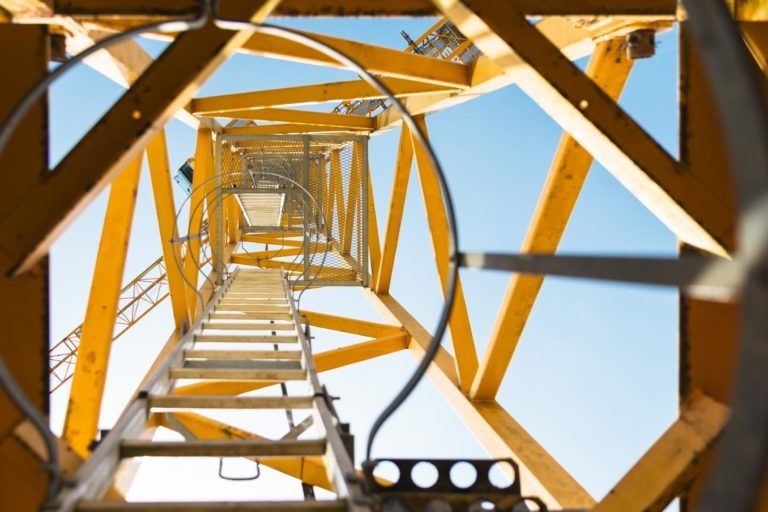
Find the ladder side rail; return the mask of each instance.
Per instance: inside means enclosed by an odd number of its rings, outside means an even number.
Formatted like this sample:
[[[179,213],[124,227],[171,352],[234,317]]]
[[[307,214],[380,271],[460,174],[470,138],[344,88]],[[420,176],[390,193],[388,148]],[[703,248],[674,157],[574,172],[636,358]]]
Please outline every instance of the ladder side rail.
[[[193,345],[194,335],[206,320],[211,310],[224,294],[236,275],[236,270],[216,292],[207,305],[204,311],[162,363],[158,366],[124,411],[109,434],[101,441],[96,449],[75,474],[73,480],[73,485],[67,487],[59,494],[57,511],[62,512],[74,512],[82,499],[97,499],[102,497],[112,483],[115,472],[122,459],[120,455],[122,441],[127,438],[136,438],[145,430],[149,414],[149,400],[152,394],[168,390],[171,384],[170,373],[171,367],[183,360],[185,350]]]
[[[320,383],[312,355],[309,340],[301,326],[300,318],[288,283],[287,273],[283,272],[283,284],[296,327],[297,334],[304,360],[303,365],[307,371],[307,380],[314,396],[314,405],[313,412],[315,425],[321,426],[325,436],[327,448],[324,458],[334,489],[338,497],[349,500],[349,512],[368,512],[372,510],[368,504],[369,500],[366,496],[352,460],[341,437],[338,426],[338,421],[332,413],[327,402],[328,398]]]

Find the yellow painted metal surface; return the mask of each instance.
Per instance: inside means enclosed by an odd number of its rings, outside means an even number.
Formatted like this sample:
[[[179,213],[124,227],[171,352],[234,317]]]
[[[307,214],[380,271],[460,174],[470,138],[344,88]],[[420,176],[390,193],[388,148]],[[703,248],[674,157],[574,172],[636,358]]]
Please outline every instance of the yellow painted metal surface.
[[[447,293],[448,275],[448,223],[442,196],[434,170],[430,164],[424,149],[416,138],[412,137],[413,149],[417,163],[427,218],[433,245],[434,254],[443,294]],[[469,391],[478,367],[478,359],[466,304],[460,278],[457,276],[455,300],[449,323],[459,378],[459,385],[463,392]],[[416,121],[423,134],[427,137],[427,128],[423,117],[417,117]]]
[[[181,327],[183,322],[187,317],[187,311],[184,284],[181,271],[182,267],[181,245],[171,242],[178,238],[178,230],[176,224],[176,208],[173,197],[166,139],[164,131],[159,131],[147,148],[147,154],[158,222],[170,296],[175,323],[177,328]]]
[[[652,511],[663,511],[670,502],[684,490],[696,474],[706,455],[726,424],[728,416],[728,408],[701,393],[694,393],[683,403],[680,418],[668,429],[662,435],[609,493],[592,510],[596,512],[635,510]]]
[[[403,124],[399,143],[388,216],[382,248],[382,254],[379,268],[375,282],[375,288],[378,293],[388,293],[390,286],[404,208],[410,172],[413,160],[413,147],[410,132],[407,126]]]
[[[578,199],[589,170],[593,162],[592,156],[569,135],[564,134],[556,150],[554,158],[521,250],[522,253],[552,253],[556,250]],[[471,397],[478,400],[487,400],[495,398],[542,285],[544,277],[514,274],[511,278],[479,369],[472,386]],[[623,89],[632,67],[633,62],[625,57],[625,51],[619,41],[612,40],[599,44],[585,72],[612,98],[617,100]]]
[[[119,295],[121,287],[142,162],[140,153],[112,183],[84,324],[82,333],[77,364],[73,379],[64,427],[63,436],[77,454],[84,458],[88,458],[90,445],[96,436],[106,378]]]

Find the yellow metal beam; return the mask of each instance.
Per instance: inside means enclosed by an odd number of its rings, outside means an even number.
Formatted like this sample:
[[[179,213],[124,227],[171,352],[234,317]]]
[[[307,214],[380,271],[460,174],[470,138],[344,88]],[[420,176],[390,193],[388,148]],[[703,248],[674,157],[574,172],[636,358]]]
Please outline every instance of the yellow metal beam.
[[[328,228],[329,233],[333,234],[333,211],[335,202],[336,214],[335,220],[340,239],[342,236],[342,231],[346,223],[343,184],[341,172],[341,167],[340,150],[335,150],[331,153],[329,185],[331,200],[329,211],[331,218]]]
[[[349,81],[293,87],[197,98],[192,101],[192,110],[195,115],[217,116],[228,112],[269,107],[281,107],[354,100],[359,99],[376,99],[385,98],[385,95],[362,80]],[[397,97],[451,90],[450,87],[385,77],[382,81]]]
[[[455,87],[469,87],[468,67],[463,64],[408,52],[307,32],[305,34],[320,41],[350,57],[370,72],[379,75]],[[242,50],[254,54],[313,64],[343,68],[347,67],[325,54],[298,43],[280,37],[264,34],[255,34],[243,45]]]
[[[368,165],[367,174],[368,220],[368,248],[370,257],[371,281],[375,284],[381,260],[381,249],[379,232],[375,204],[375,200],[373,190],[373,186],[371,178],[370,168]]]
[[[536,209],[521,250],[525,253],[551,253],[555,251],[564,232],[593,161],[592,156],[568,134],[564,134],[557,149]],[[543,277],[514,274],[511,278],[470,394],[473,399],[482,400],[493,399],[497,393],[518,343],[543,282]],[[612,99],[617,100],[621,93],[631,70],[633,61],[625,57],[623,45],[618,40],[609,40],[598,45],[587,69],[587,73]]]
[[[362,144],[354,141],[352,153],[350,175],[350,179],[348,187],[345,220],[341,234],[340,246],[342,255],[349,255],[352,247],[352,240],[356,221],[361,223],[362,217],[358,213],[358,205],[360,201],[362,173],[363,166],[362,157]]]
[[[271,233],[265,233],[263,234],[245,234],[241,237],[243,242],[275,245],[289,247],[303,247],[304,243],[303,240],[286,239],[285,237],[275,236]],[[289,233],[290,236],[301,236],[301,233],[298,234],[294,233]]]
[[[419,140],[412,136],[413,149],[417,163],[427,218],[433,244],[434,254],[443,294],[447,292],[448,276],[448,223],[442,195],[435,173]],[[478,368],[478,360],[461,281],[457,275],[454,305],[451,312],[449,324],[459,378],[460,389],[465,392],[469,391]],[[422,115],[415,119],[423,134],[427,136],[427,127]]]
[[[595,0],[507,0],[529,16],[561,16],[638,18],[665,19],[673,20],[676,13],[674,0],[645,0],[641,3],[634,0],[614,0],[607,2]],[[283,0],[275,10],[275,16],[435,16],[439,14],[430,0],[367,0],[363,2],[356,0]],[[165,16],[182,17],[197,6],[192,0],[163,0],[154,3],[150,0],[121,0],[110,2],[102,0],[55,0],[56,12],[89,20],[94,17],[112,17],[118,15],[150,19]],[[222,0],[222,14],[228,14],[233,3],[251,3],[255,0]],[[40,3],[39,0],[2,0],[3,4],[12,5],[31,3]]]
[[[170,170],[165,132],[161,129],[147,147],[147,155],[157,215],[170,298],[176,327],[180,328],[187,317],[187,312],[184,281],[182,275],[182,260],[180,244],[175,244],[171,241],[178,238],[178,231],[176,227],[176,209],[172,190]]]
[[[316,354],[313,358],[317,371],[328,371],[385,355],[408,348],[406,332],[400,331],[396,333],[389,332],[383,336],[370,340]],[[232,381],[210,381],[177,387],[174,393],[182,395],[202,394],[219,395],[232,395],[240,394],[277,384],[278,382]]]
[[[50,246],[66,227],[148,143],[151,139],[178,110],[184,106],[201,85],[221,63],[240,47],[250,36],[250,32],[235,32],[219,29],[212,23],[200,29],[182,33],[94,126],[45,178],[22,198],[0,223],[0,246],[14,261],[13,267],[3,271],[23,272],[47,253]],[[274,6],[275,0],[266,0],[238,7],[241,16],[248,16],[258,21],[264,19]]]
[[[538,496],[552,509],[589,509],[595,501],[552,456],[519,424],[495,401],[473,402],[459,389],[455,362],[449,353],[441,348],[427,374],[443,396],[492,457],[502,458],[509,457],[519,462],[523,495]],[[409,349],[416,359],[421,359],[432,335],[401,305],[391,295],[378,295],[369,291],[366,295],[385,318],[402,324],[410,336]]]
[[[0,314],[3,335],[0,339],[0,356],[22,390],[37,409],[45,414],[48,407],[48,364],[41,354],[49,347],[49,261],[44,257],[31,271],[16,277],[0,274],[0,294],[4,299]],[[0,391],[0,494],[3,508],[10,511],[37,511],[44,497],[49,475],[40,470],[41,461],[14,432],[25,417],[4,391]],[[7,213],[22,194],[35,187],[47,171],[49,152],[47,131],[49,122],[47,98],[43,98],[33,106],[12,135],[8,145],[0,156],[0,177],[7,186],[0,188],[0,218]],[[48,27],[13,24],[0,24],[0,47],[7,49],[0,56],[4,76],[13,78],[4,80],[0,97],[0,118],[4,119],[31,87],[48,74]],[[0,252],[0,268],[9,268],[14,262]],[[31,434],[39,439],[37,431]]]
[[[227,222],[227,238],[229,243],[237,243],[239,239],[241,212],[240,208],[234,196],[231,195],[225,198],[225,207]]]
[[[321,457],[265,457],[258,459],[261,464],[296,478],[308,484],[332,491],[332,486],[327,477],[325,466]],[[232,439],[266,440],[266,438],[224,423],[193,413],[179,413],[172,413],[173,418],[179,422],[197,438],[205,440]],[[175,430],[174,424],[168,421],[168,413],[158,415],[160,424],[169,429]]]
[[[355,133],[370,130],[367,128],[348,128],[330,127],[326,125],[294,124],[281,124],[273,124],[254,126],[224,128],[222,133],[230,135],[268,135],[291,134],[318,133]]]
[[[711,450],[715,441],[727,423],[729,409],[723,405],[700,393],[693,393],[682,407],[680,417],[651,447],[608,494],[591,511],[596,512],[603,512],[635,510],[654,512],[664,510],[674,498],[682,492],[701,469],[705,454]]]
[[[73,379],[63,433],[64,438],[78,455],[84,458],[89,457],[89,446],[94,439],[98,429],[98,423],[120,291],[134,211],[142,160],[140,153],[112,184],[87,308],[82,330],[78,357]]]
[[[376,277],[375,286],[375,292],[385,294],[389,292],[393,268],[403,214],[408,184],[413,158],[413,148],[409,128],[403,123],[399,144],[389,210],[383,244],[380,266]]]
[[[627,188],[683,241],[715,254],[728,255],[721,242],[722,237],[733,228],[733,213],[698,179],[680,165],[628,115],[573,64],[518,10],[507,2],[497,0],[484,2],[472,1],[437,0],[436,2],[466,36],[475,41],[481,51],[507,72],[514,72],[517,84]],[[520,58],[527,64],[522,70],[517,66]]]
[[[301,315],[309,321],[311,326],[364,336],[374,337],[378,338],[394,334],[401,333],[402,329],[398,326],[384,324],[315,312],[302,310]]]
[[[200,235],[203,213],[203,204],[205,200],[205,190],[204,183],[207,176],[211,174],[210,170],[213,165],[213,155],[211,134],[210,130],[199,130],[197,134],[195,160],[192,188],[189,204],[189,219],[187,232],[190,237],[187,243],[187,249],[184,261],[184,269],[187,311],[189,324],[192,324],[203,306],[198,299],[197,289],[200,261]],[[213,240],[209,241],[213,246]]]
[[[264,108],[252,110],[229,111],[219,117],[260,121],[268,121],[329,127],[368,130],[373,130],[375,124],[372,118],[361,116],[308,111],[293,109]]]

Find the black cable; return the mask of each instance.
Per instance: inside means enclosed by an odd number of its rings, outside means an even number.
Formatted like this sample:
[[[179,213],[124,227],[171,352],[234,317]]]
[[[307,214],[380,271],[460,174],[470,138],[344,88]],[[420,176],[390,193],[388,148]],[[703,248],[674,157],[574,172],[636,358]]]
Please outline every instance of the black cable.
[[[218,0],[213,0],[213,10],[216,25],[223,29],[244,30],[251,29],[258,33],[268,34],[299,43],[331,57],[357,72],[360,78],[386,95],[400,114],[404,123],[408,125],[412,134],[422,146],[433,169],[441,191],[448,224],[448,275],[445,301],[433,336],[428,345],[423,358],[412,375],[401,390],[375,421],[369,434],[366,451],[366,459],[370,461],[373,442],[382,426],[410,395],[423,377],[437,353],[446,330],[455,298],[458,275],[458,237],[455,214],[449,189],[442,169],[426,136],[405,107],[379,78],[371,74],[352,58],[318,40],[297,31],[272,25],[235,21],[228,21],[216,19]]]

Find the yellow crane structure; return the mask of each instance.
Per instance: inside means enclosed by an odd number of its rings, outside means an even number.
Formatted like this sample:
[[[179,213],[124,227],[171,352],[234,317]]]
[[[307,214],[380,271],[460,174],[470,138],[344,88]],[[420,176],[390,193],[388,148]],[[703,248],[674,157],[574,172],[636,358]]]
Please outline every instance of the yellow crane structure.
[[[768,511],[768,111],[766,94],[768,1],[757,0],[0,0],[0,43],[4,79],[0,85],[0,170],[5,184],[0,203],[0,326],[0,511],[95,510],[533,510],[662,511],[678,498],[680,510]],[[666,286],[679,291],[679,415],[604,496],[593,496],[496,399],[546,275]],[[517,253],[467,252],[456,244],[456,217],[446,180],[429,143],[429,116],[514,84],[563,129],[523,245]],[[380,477],[375,459],[356,469],[348,432],[322,382],[322,372],[402,351],[409,352],[488,455],[488,460],[466,460],[481,477],[467,487],[450,480],[456,461],[397,459],[399,481]],[[126,502],[124,493],[137,457],[244,457],[301,481],[305,500],[246,502]],[[556,253],[593,161],[598,162],[679,239],[677,258],[582,256]],[[62,340],[49,341],[49,251],[74,220],[108,186],[109,194],[84,321]],[[679,40],[679,158],[666,151],[617,103],[636,60],[654,55],[656,34],[674,29]],[[436,332],[431,332],[390,292],[410,179],[419,180],[437,275],[446,304]],[[48,89],[63,69],[82,60],[126,91],[51,170],[49,166]],[[100,438],[99,423],[112,343],[168,297],[175,331],[157,335],[168,340],[112,430]],[[357,79],[205,96],[198,91],[226,60],[238,53],[355,71]],[[439,21],[401,50],[268,24],[274,18],[327,17],[430,17]],[[127,284],[122,283],[131,228],[143,159],[147,159],[163,255]],[[474,334],[458,267],[485,270],[508,282],[497,318],[482,352]],[[174,117],[196,130],[191,191],[185,205],[175,204],[165,127]],[[306,289],[356,287],[382,317],[377,322],[301,307]],[[375,205],[369,139],[393,130],[399,133],[389,205]],[[285,409],[290,429],[281,439],[242,429],[203,413],[210,408],[258,413]],[[49,395],[72,380],[63,431],[59,437],[48,428]],[[332,350],[313,350],[311,330],[316,328],[354,335],[359,340]],[[144,34],[166,40],[168,47],[155,59],[131,37]],[[431,464],[437,476],[432,487],[419,486],[408,474],[419,463]],[[490,485],[489,467],[504,462],[509,486]],[[159,426],[179,432],[183,441],[152,440]],[[313,488],[329,490],[329,499],[315,499]],[[311,411],[302,422],[293,421],[296,410]],[[438,346],[447,329],[451,346]],[[588,57],[585,70],[573,63]]]

